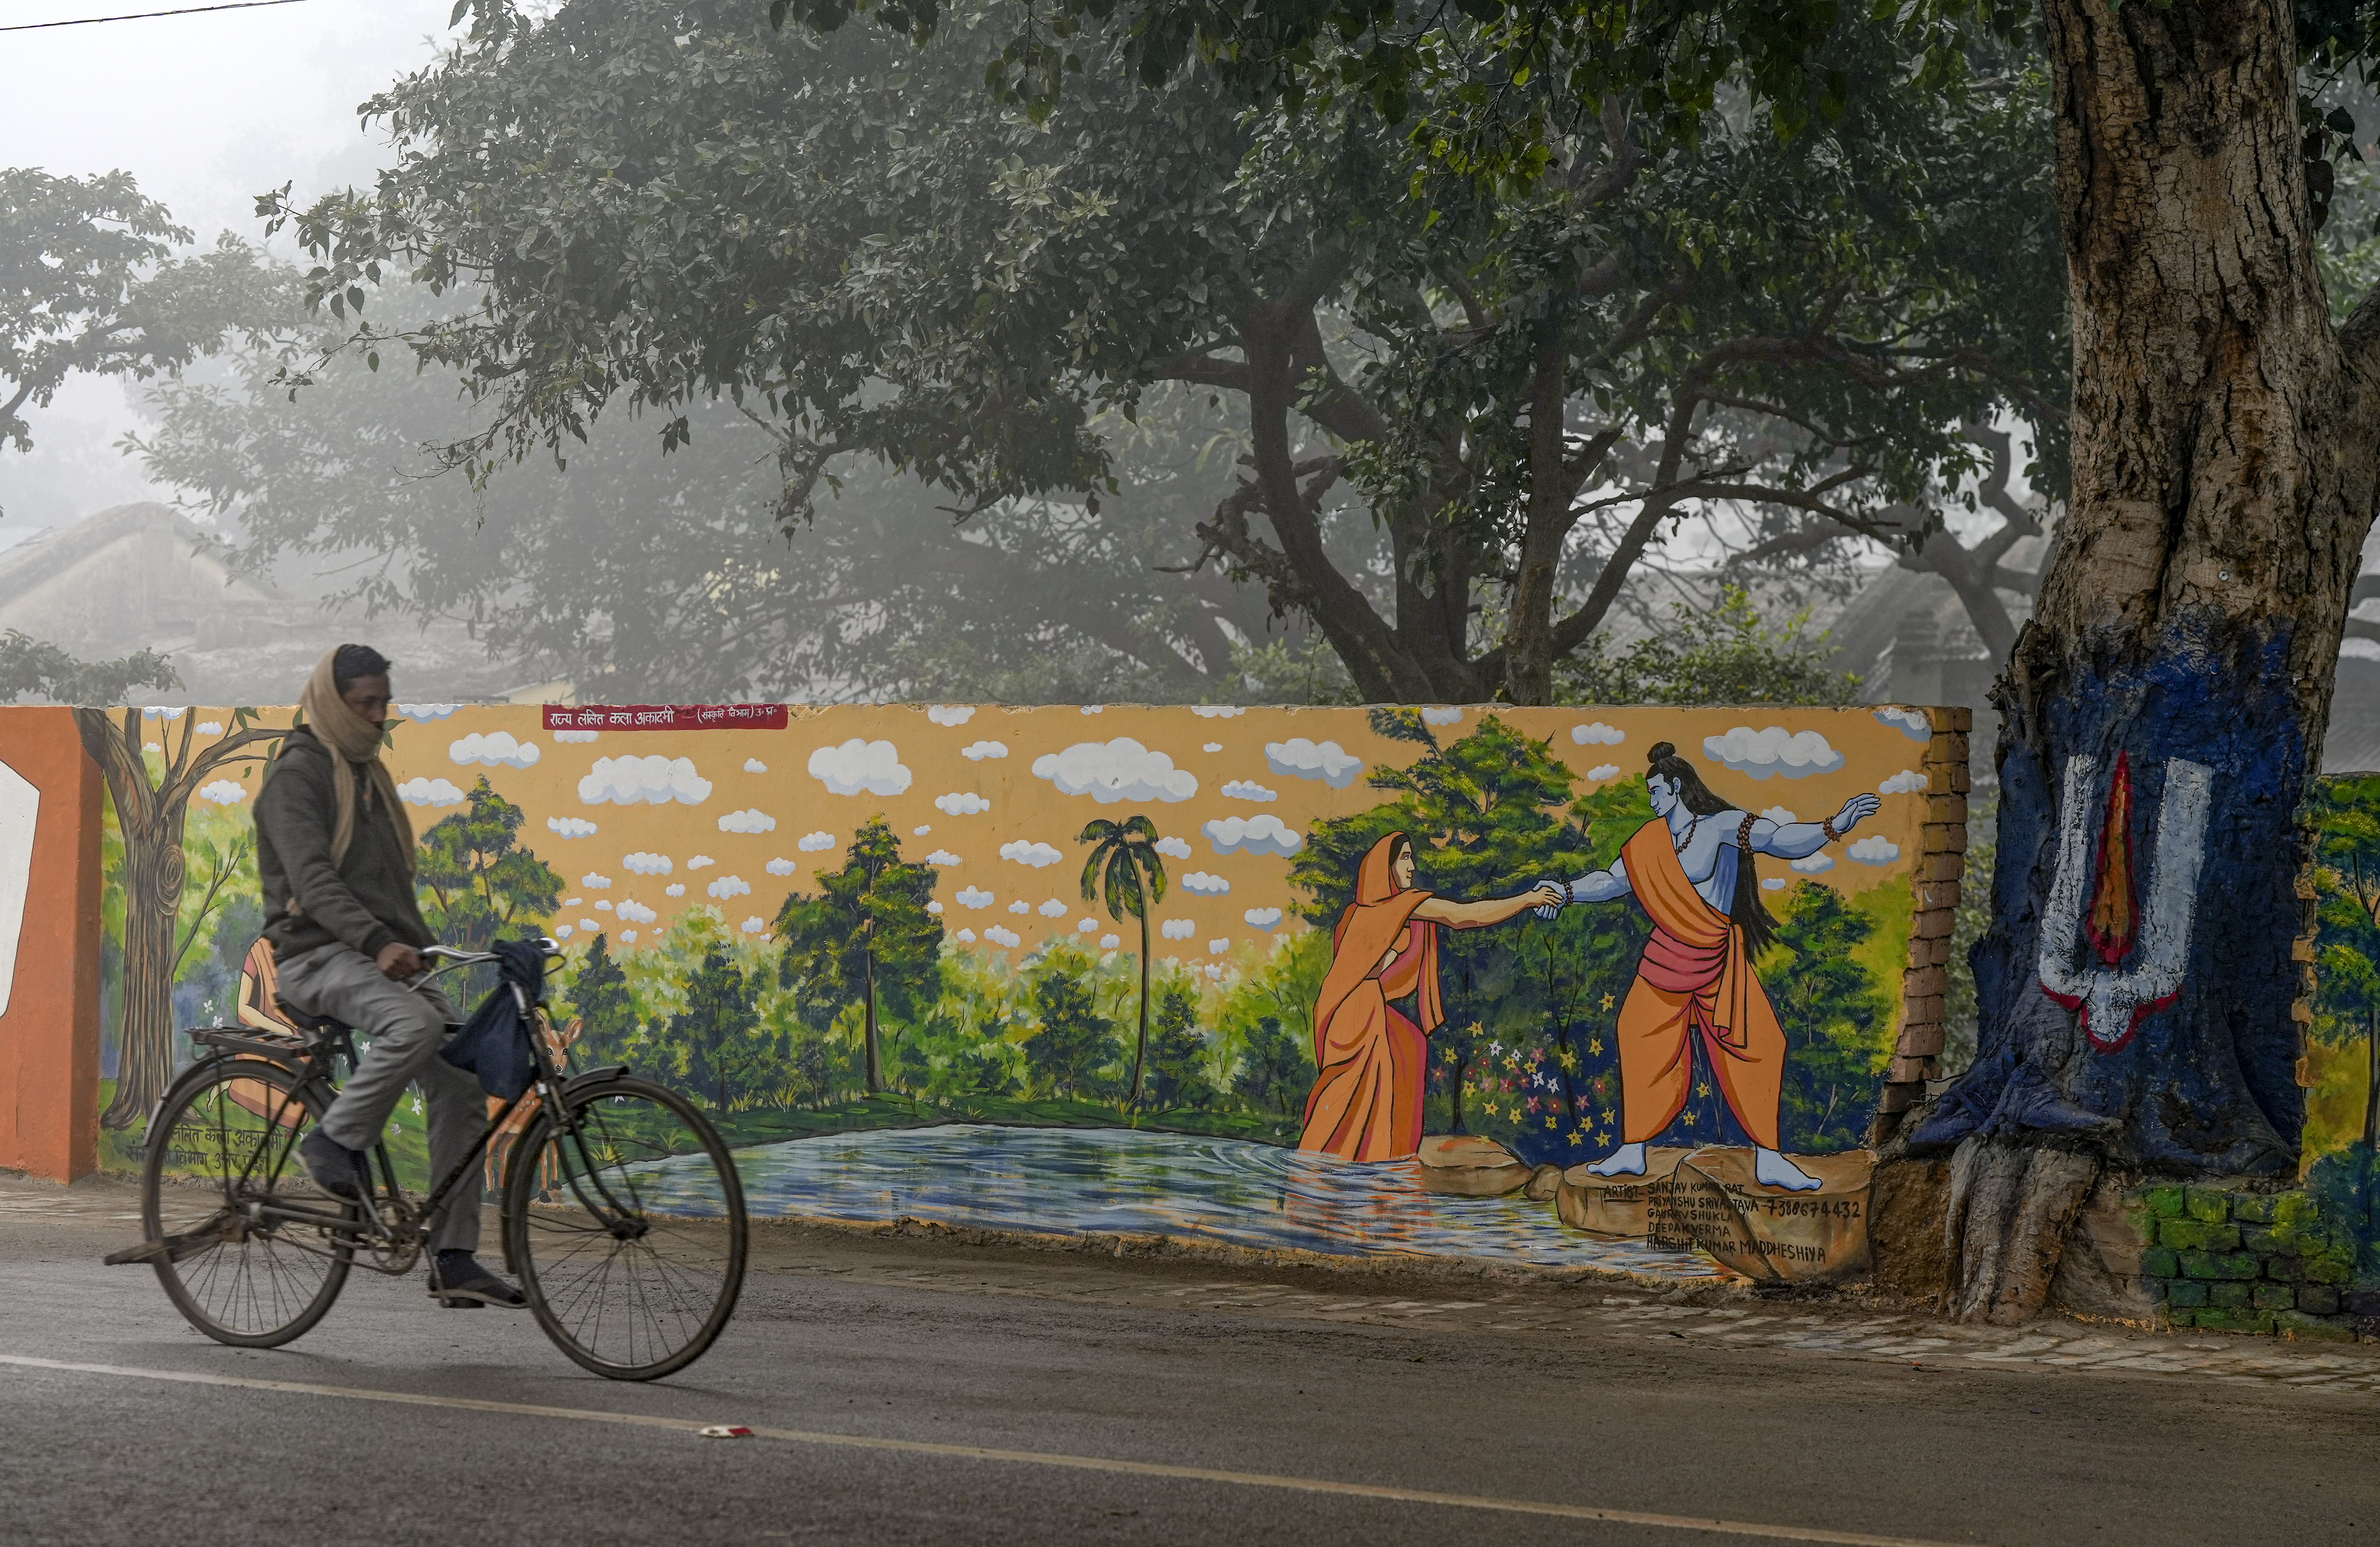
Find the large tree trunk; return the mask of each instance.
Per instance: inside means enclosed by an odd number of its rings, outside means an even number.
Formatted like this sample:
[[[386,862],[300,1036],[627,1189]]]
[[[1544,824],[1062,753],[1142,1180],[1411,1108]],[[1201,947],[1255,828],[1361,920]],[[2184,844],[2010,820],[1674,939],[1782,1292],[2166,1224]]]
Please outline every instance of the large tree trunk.
[[[1998,688],[2000,799],[1992,930],[1973,954],[1984,1023],[1975,1066],[1908,1131],[1912,1150],[1956,1145],[1951,1223],[1957,1314],[2010,1322],[2040,1309],[2076,1212],[2102,1175],[2288,1175],[2295,1170],[2304,1102],[2294,1078],[2310,977],[2301,943],[2311,928],[2308,838],[2296,813],[2318,763],[2348,599],[2374,506],[2380,408],[2374,364],[2380,311],[2368,299],[2343,334],[2334,330],[2317,273],[2300,141],[2291,11],[2278,0],[2204,0],[2171,6],[2050,0],[2045,10],[2057,88],[2058,184],[2075,317],[2073,490],[2057,559]]]
[[[1140,987],[1138,1033],[1134,1062],[1129,1103],[1130,1108],[1136,1111],[1139,1107],[1147,1049],[1150,994],[1149,936],[1147,903],[1144,899],[1139,915],[1140,937],[1139,968]]]
[[[103,1126],[121,1130],[142,1121],[175,1075],[175,1030],[172,998],[185,860],[180,840],[185,809],[179,805],[141,823],[127,818],[118,805],[125,855],[125,916],[122,957],[124,1013],[114,1097],[102,1117]]]
[[[864,997],[864,1054],[867,1086],[870,1095],[881,1091],[885,1087],[880,1037],[875,966],[871,948],[867,957],[866,990]]]

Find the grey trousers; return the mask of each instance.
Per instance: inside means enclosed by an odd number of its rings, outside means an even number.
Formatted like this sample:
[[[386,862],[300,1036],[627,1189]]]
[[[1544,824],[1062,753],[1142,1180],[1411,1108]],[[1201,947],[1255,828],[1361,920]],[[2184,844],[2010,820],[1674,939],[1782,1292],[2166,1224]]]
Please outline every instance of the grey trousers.
[[[435,986],[416,991],[385,977],[372,960],[349,946],[337,944],[278,964],[280,994],[297,1008],[340,1020],[370,1039],[356,1069],[320,1123],[321,1132],[351,1151],[374,1147],[408,1083],[419,1085],[425,1100],[432,1185],[466,1158],[487,1127],[487,1106],[476,1076],[448,1064],[436,1055],[460,1017]],[[431,1250],[476,1250],[480,1232],[480,1190],[468,1179],[429,1229]]]

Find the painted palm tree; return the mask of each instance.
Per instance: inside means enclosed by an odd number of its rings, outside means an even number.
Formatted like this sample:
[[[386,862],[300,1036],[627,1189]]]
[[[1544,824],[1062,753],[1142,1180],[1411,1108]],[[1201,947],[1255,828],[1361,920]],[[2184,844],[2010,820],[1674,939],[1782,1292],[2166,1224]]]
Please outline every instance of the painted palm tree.
[[[1135,1108],[1139,1102],[1148,1045],[1150,1002],[1149,909],[1164,897],[1167,880],[1154,824],[1145,814],[1136,814],[1120,823],[1101,819],[1088,822],[1077,841],[1094,846],[1082,873],[1081,887],[1085,902],[1104,904],[1111,917],[1119,921],[1128,913],[1139,923],[1139,1018],[1129,1102]]]

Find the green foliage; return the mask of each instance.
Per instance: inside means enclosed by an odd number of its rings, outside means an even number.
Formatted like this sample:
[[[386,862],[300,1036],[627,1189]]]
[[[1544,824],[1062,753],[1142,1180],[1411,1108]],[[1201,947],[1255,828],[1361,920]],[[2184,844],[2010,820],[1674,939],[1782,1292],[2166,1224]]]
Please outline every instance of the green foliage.
[[[562,878],[517,839],[526,813],[494,791],[483,774],[470,792],[466,809],[438,822],[420,839],[416,875],[425,920],[442,943],[463,950],[482,951],[502,936],[540,932],[560,903]]]
[[[574,1066],[582,1070],[627,1062],[641,1028],[627,977],[611,955],[607,934],[595,933],[566,984],[566,1010],[580,1022],[578,1038],[571,1052]]]
[[[937,981],[937,955],[942,941],[942,924],[928,910],[936,879],[932,867],[903,862],[898,838],[880,814],[855,834],[841,871],[818,873],[820,895],[789,895],[773,922],[772,936],[782,944],[781,980],[788,985],[798,980],[806,985],[805,1014],[832,1017],[834,1003],[860,1005],[868,1085],[871,1092],[884,1088],[880,1017],[912,1018],[921,1010]]]
[[[1149,387],[1184,383],[1246,406],[1253,475],[1200,523],[1201,557],[1319,626],[1367,700],[1544,697],[1550,663],[1592,636],[1646,543],[1705,502],[1769,505],[1897,541],[1901,507],[1955,487],[1979,459],[1963,426],[2002,406],[2034,421],[2044,481],[2058,482],[2067,353],[2044,74],[1986,47],[1971,91],[1960,42],[1893,15],[1799,0],[1780,30],[1764,0],[1617,7],[1449,22],[1459,45],[1384,94],[1346,86],[1379,59],[1368,23],[1305,36],[1279,84],[1248,106],[1236,67],[1144,75],[1152,36],[1187,43],[1179,11],[1079,31],[1066,92],[1022,114],[981,90],[1038,13],[1015,3],[948,18],[915,48],[876,29],[759,30],[749,0],[578,0],[535,19],[491,10],[463,46],[369,104],[403,150],[376,189],[264,210],[317,259],[310,294],[345,323],[389,280],[455,297],[449,316],[361,329],[367,352],[395,337],[479,396],[481,426],[452,443],[468,466],[576,446],[604,410],[653,411],[665,446],[685,444],[703,404],[729,398],[778,435],[783,520],[805,521],[837,457],[869,457],[944,490],[968,517],[1014,500],[1112,491],[1118,473],[1099,417],[1135,415]],[[1488,151],[1475,116],[1492,102],[1528,152]]]
[[[1148,1047],[1150,985],[1148,908],[1162,901],[1168,882],[1154,824],[1146,814],[1135,814],[1122,823],[1096,818],[1080,834],[1077,841],[1093,846],[1079,880],[1084,902],[1104,902],[1111,918],[1120,921],[1128,914],[1139,928],[1140,993],[1134,1056],[1127,1100],[1135,1106],[1140,1099]]]
[[[1729,583],[1715,609],[1673,603],[1671,625],[1615,653],[1606,635],[1597,635],[1556,668],[1557,701],[1585,704],[1750,705],[1755,704],[1839,705],[1855,701],[1858,677],[1831,668],[1835,651],[1824,634],[1809,635],[1806,610],[1772,630],[1755,609],[1747,588]]]
[[[1032,1087],[1037,1093],[1096,1099],[1123,1094],[1127,1086],[1113,1066],[1123,1054],[1112,1023],[1098,1014],[1091,981],[1091,962],[1085,953],[1070,943],[1059,943],[1045,951],[1027,977],[1034,1029],[1024,1044]]]
[[[1779,1121],[1785,1148],[1800,1153],[1831,1153],[1862,1147],[1874,1097],[1889,1059],[1894,1024],[1892,997],[1873,981],[1856,955],[1876,927],[1830,888],[1805,880],[1795,884],[1779,906],[1780,927],[1757,968],[1785,1033],[1789,1051]]]
[[[1232,1083],[1234,1092],[1253,1105],[1279,1114],[1293,1125],[1302,1120],[1305,1103],[1313,1087],[1316,1070],[1309,1040],[1302,1040],[1286,1029],[1276,1016],[1260,1017],[1245,1034],[1240,1064]]]
[[[55,645],[35,640],[14,627],[0,633],[0,702],[10,702],[32,696],[57,703],[104,706],[125,702],[138,688],[171,688],[180,683],[167,658],[147,649],[111,662],[84,663]]]
[[[726,1110],[765,1079],[770,1049],[751,1035],[761,1024],[747,978],[721,950],[707,953],[701,967],[686,987],[686,1007],[668,1023],[668,1036],[680,1059],[676,1073],[719,1109]]]
[[[2361,1140],[2367,1149],[2380,1142],[2380,775],[2326,777],[2316,783],[2309,814],[2315,831],[2316,941],[2315,947],[2316,995],[2312,1037],[2333,1048],[2362,1043],[2366,1052],[2366,1077]]]
[[[1148,1082],[1150,1107],[1158,1112],[1210,1105],[1216,1094],[1208,1074],[1213,1049],[1198,1024],[1198,994],[1194,982],[1182,973],[1169,974],[1158,990]]]

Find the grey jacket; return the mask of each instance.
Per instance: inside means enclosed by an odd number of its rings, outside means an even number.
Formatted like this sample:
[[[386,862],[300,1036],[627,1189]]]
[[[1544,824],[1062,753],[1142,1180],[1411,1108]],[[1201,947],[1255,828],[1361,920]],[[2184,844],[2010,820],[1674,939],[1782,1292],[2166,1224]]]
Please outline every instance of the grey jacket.
[[[393,941],[423,947],[436,939],[422,920],[396,832],[368,778],[358,780],[356,830],[344,863],[333,864],[331,844],[337,811],[331,751],[309,730],[301,726],[288,735],[255,803],[259,866],[266,913],[265,933],[282,962],[339,942],[372,957]]]

